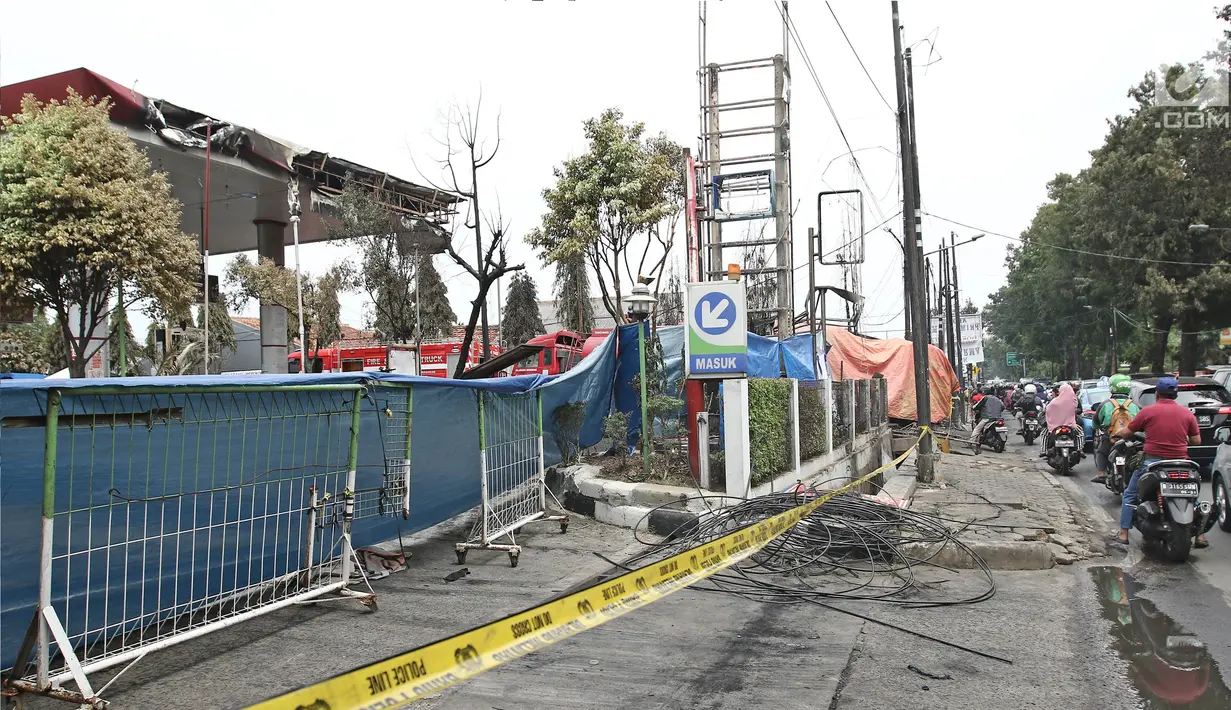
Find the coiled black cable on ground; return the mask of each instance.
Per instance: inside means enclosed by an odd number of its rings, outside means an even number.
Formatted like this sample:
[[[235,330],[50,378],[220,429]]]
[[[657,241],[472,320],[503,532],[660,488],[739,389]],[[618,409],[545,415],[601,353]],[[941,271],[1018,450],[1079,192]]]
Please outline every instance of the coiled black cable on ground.
[[[957,537],[962,528],[951,529],[943,518],[885,504],[854,493],[841,493],[737,566],[714,575],[697,587],[732,594],[751,600],[784,604],[859,600],[913,607],[930,607],[977,603],[991,598],[997,589],[990,569],[974,551]],[[772,494],[748,500],[702,495],[696,496],[710,511],[660,541],[638,538],[648,549],[625,563],[632,566],[653,558],[666,557],[694,547],[807,502],[822,492],[815,489]],[[971,559],[970,567],[980,571],[984,584],[973,593],[952,592],[942,579],[920,579],[920,570],[955,571],[934,561],[948,545]]]

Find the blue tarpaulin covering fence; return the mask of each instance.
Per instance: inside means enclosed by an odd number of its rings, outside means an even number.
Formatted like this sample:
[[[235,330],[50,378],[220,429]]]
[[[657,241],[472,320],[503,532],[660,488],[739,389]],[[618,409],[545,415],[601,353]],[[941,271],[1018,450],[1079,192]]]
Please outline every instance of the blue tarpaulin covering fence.
[[[21,426],[0,426],[0,668],[9,668],[37,605],[46,430],[38,423],[45,416],[50,390],[72,390],[86,396],[66,396],[61,412],[91,416],[108,398],[88,396],[93,387],[121,388],[134,392],[121,397],[140,406],[146,388],[157,388],[160,408],[170,403],[182,409],[181,418],[197,415],[189,400],[199,388],[223,389],[332,384],[361,384],[367,386],[360,417],[357,489],[379,486],[386,465],[383,441],[387,404],[398,385],[413,384],[412,466],[409,521],[387,516],[356,519],[353,542],[359,547],[428,528],[473,508],[480,504],[478,392],[506,395],[541,391],[544,427],[550,430],[554,408],[569,402],[587,403],[579,443],[591,447],[602,439],[602,421],[610,409],[617,366],[615,338],[610,338],[571,371],[558,377],[532,376],[470,380],[447,380],[377,373],[111,378],[99,380],[0,378],[0,422]],[[104,500],[122,486],[81,475],[84,462],[98,461],[116,471],[136,446],[147,458],[140,462],[140,471],[183,470],[183,456],[198,456],[166,426],[130,426],[124,430],[129,442],[100,428],[99,436],[61,436],[55,487],[57,514],[70,501]],[[68,580],[58,579],[52,602],[60,606],[70,597],[69,615],[82,615],[93,588],[107,584],[99,570],[77,564]],[[169,574],[149,561],[124,557],[123,564],[142,565],[114,578],[130,580],[130,585]],[[252,427],[263,410],[259,392],[250,395],[235,413],[238,428]],[[209,573],[218,557],[205,554],[192,558],[195,567],[176,571],[189,582]],[[173,480],[135,482],[143,495],[182,495]],[[167,600],[133,591],[124,594],[152,612]],[[163,529],[174,532],[169,519],[142,520],[145,536]],[[560,461],[553,436],[544,436],[546,466]],[[268,442],[280,430],[267,426],[253,433]],[[274,556],[272,550],[256,549],[257,565]],[[232,497],[228,494],[209,498],[222,506]],[[278,550],[294,560],[301,550]],[[208,413],[210,421],[220,418],[217,411]]]

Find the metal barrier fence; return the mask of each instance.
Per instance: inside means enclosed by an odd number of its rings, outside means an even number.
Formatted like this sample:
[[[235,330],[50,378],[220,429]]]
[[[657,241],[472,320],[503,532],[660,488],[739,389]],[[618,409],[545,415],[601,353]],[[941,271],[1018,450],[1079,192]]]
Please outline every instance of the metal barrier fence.
[[[365,390],[360,384],[171,388],[103,387],[49,391],[46,409],[41,556],[38,609],[9,676],[10,687],[92,704],[101,702],[87,679],[92,672],[142,658],[148,653],[292,604],[352,597],[374,609],[372,592],[350,590],[355,571],[366,585],[361,566],[356,566],[350,535],[355,516],[404,513],[409,498],[409,445],[411,390],[392,392],[385,401],[387,429],[384,486],[378,490],[355,491],[360,413]],[[69,679],[78,685],[75,693],[61,687]]]
[[[541,391],[522,394],[503,394],[477,390],[482,510],[466,541],[455,545],[458,563],[464,564],[468,549],[506,550],[512,566],[517,566],[521,548],[516,541],[516,532],[526,524],[536,521],[558,521],[562,533],[567,531],[569,520],[567,515],[547,513],[547,496],[554,500],[557,508],[563,508],[546,486]],[[508,544],[497,542],[507,536]]]
[[[855,405],[855,430],[856,434],[866,433],[869,429],[871,400],[870,395],[870,380],[860,379],[854,381]]]

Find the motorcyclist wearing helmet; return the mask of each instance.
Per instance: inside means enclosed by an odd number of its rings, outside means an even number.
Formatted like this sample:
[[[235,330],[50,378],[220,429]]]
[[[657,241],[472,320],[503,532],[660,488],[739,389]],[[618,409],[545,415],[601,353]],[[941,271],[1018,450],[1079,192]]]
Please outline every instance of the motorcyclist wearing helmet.
[[[1038,396],[1036,384],[1030,383],[1024,385],[1021,389],[1019,394],[1014,400],[1013,405],[1019,424],[1019,430],[1024,428],[1025,415],[1029,412],[1037,413],[1043,408],[1044,404]]]
[[[1112,437],[1110,431],[1113,417],[1119,409],[1120,414],[1117,418],[1122,420],[1126,415],[1130,421],[1140,412],[1140,407],[1130,399],[1131,378],[1123,374],[1115,374],[1109,381],[1108,385],[1111,392],[1110,398],[1101,404],[1094,417],[1094,424],[1096,440],[1095,459],[1098,474],[1092,481],[1096,483],[1105,483],[1109,466],[1109,456],[1112,446],[1119,437]]]
[[[1003,417],[1005,409],[1003,401],[995,395],[993,387],[985,387],[983,391],[984,396],[974,405],[973,410],[979,422],[972,432],[971,442],[974,446],[976,452],[980,451],[981,435],[990,422],[996,421]]]
[[[1125,438],[1137,432],[1144,432],[1146,437],[1142,462],[1134,472],[1122,495],[1122,504],[1119,536],[1115,539],[1122,544],[1127,544],[1137,502],[1137,488],[1140,477],[1146,470],[1148,464],[1159,460],[1188,458],[1188,446],[1201,444],[1200,430],[1195,416],[1189,409],[1177,403],[1178,382],[1175,377],[1166,376],[1159,378],[1155,387],[1156,401],[1139,412],[1128,425],[1111,433],[1115,436]],[[1194,548],[1208,548],[1208,542],[1203,534],[1196,534]]]

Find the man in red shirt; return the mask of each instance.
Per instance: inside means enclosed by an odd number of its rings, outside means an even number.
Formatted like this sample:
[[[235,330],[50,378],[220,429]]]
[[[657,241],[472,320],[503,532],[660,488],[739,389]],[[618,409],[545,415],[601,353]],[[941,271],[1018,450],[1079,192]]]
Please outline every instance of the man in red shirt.
[[[1142,409],[1129,424],[1114,432],[1113,436],[1125,438],[1142,431],[1146,434],[1143,462],[1134,472],[1128,485],[1123,492],[1120,526],[1118,541],[1127,545],[1137,499],[1137,484],[1148,463],[1160,460],[1188,458],[1188,445],[1199,445],[1201,441],[1197,420],[1191,411],[1177,403],[1178,381],[1173,377],[1160,377],[1155,388],[1156,402]],[[1197,534],[1195,547],[1206,548],[1208,544],[1203,534]]]

